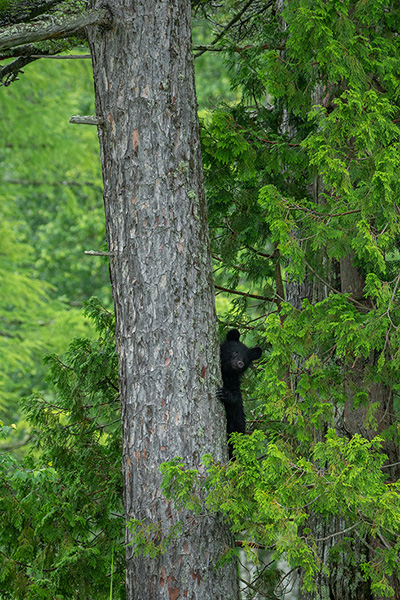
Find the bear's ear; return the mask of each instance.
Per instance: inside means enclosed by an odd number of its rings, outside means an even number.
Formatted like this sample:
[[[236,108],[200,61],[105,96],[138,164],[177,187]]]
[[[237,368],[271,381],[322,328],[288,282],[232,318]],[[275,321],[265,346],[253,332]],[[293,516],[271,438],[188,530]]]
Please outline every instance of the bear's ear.
[[[249,358],[251,361],[256,360],[261,357],[262,351],[261,347],[255,347],[249,349]]]
[[[240,334],[238,330],[236,329],[232,329],[227,333],[226,340],[229,341],[238,341],[240,337]]]

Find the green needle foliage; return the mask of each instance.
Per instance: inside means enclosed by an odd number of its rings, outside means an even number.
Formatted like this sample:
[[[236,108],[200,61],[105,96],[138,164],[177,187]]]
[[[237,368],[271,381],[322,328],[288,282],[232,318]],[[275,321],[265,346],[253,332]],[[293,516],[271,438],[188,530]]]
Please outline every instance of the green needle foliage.
[[[124,523],[122,503],[120,414],[113,317],[95,298],[85,305],[86,314],[94,323],[99,335],[97,340],[77,339],[72,342],[65,357],[48,356],[49,378],[55,388],[54,396],[45,398],[39,393],[22,401],[22,408],[33,429],[34,441],[32,453],[19,463],[4,455],[0,457],[0,599],[36,599],[109,598],[111,581],[117,598],[124,596]],[[9,435],[10,426],[2,432]]]
[[[89,60],[40,60],[29,65],[29,73],[9,86],[0,88],[0,320],[0,356],[2,367],[0,378],[0,399],[1,419],[19,424],[13,443],[20,443],[30,435],[27,429],[21,426],[18,399],[31,393],[32,389],[45,390],[45,371],[42,360],[44,353],[61,353],[73,337],[94,335],[80,309],[83,300],[97,294],[110,304],[111,300],[107,259],[85,255],[84,250],[102,250],[105,240],[100,161],[98,157],[98,142],[95,130],[68,124],[71,114],[89,114],[94,112],[93,85]]]
[[[204,114],[202,129],[203,158],[209,206],[210,232],[218,293],[229,291],[220,325],[240,327],[249,345],[263,344],[263,360],[243,384],[250,435],[233,436],[236,460],[224,466],[206,455],[202,469],[186,469],[184,456],[162,466],[164,492],[180,506],[193,510],[195,519],[202,518],[201,488],[206,490],[206,508],[225,514],[237,539],[235,549],[228,548],[220,563],[244,552],[254,565],[245,596],[281,597],[285,580],[277,562],[284,559],[299,576],[303,599],[337,597],[361,600],[396,597],[399,592],[400,509],[399,478],[400,304],[399,245],[400,1],[287,0],[280,14],[273,2],[225,2],[195,2],[216,26],[214,49],[224,53],[233,91],[243,95],[236,105],[221,104]],[[40,457],[17,465],[5,456],[1,463],[1,543],[0,598],[98,598],[110,596],[110,565],[114,591],[122,581],[122,515],[119,471],[120,449],[115,355],[109,314],[98,305],[89,305],[102,334],[98,341],[77,340],[64,360],[48,358],[57,393],[53,399],[38,395],[26,401],[27,416],[34,426]],[[156,555],[166,547],[157,523],[144,528],[135,520],[136,550]],[[47,214],[39,226],[42,242],[52,231],[52,220]],[[338,592],[340,579],[346,582],[346,598]],[[65,235],[57,220],[53,237]],[[40,214],[30,214],[33,232]],[[70,205],[73,221],[77,210],[76,199]],[[90,236],[93,219],[83,223]],[[39,256],[51,269],[48,253]],[[52,182],[59,184],[55,167]],[[65,275],[59,270],[60,287]]]
[[[203,154],[209,205],[212,249],[219,292],[230,291],[230,309],[221,317],[222,325],[238,325],[266,349],[256,377],[244,382],[249,434],[235,435],[236,461],[228,465],[215,464],[210,456],[203,458],[208,472],[187,471],[183,458],[163,466],[166,495],[193,509],[199,485],[208,489],[208,508],[223,512],[231,523],[238,544],[254,561],[253,579],[245,592],[250,599],[256,592],[275,599],[283,592],[284,579],[277,574],[277,561],[285,559],[293,570],[301,569],[299,581],[304,598],[344,597],[334,590],[343,574],[349,582],[346,599],[392,598],[400,591],[399,398],[400,338],[399,211],[400,75],[400,3],[288,0],[280,13],[256,2],[217,43],[225,52],[234,87],[242,90],[242,101],[234,106],[220,105],[203,120]],[[221,31],[243,7],[243,3],[231,2],[232,11],[211,16]]]
[[[302,567],[302,584],[306,590],[314,589],[314,580],[321,570],[327,571],[327,566],[322,564],[315,550],[316,536],[307,525],[311,509],[328,522],[340,517],[343,527],[331,535],[340,539],[335,547],[335,554],[345,553],[350,563],[358,560],[352,546],[352,539],[355,533],[359,538],[377,537],[385,540],[385,546],[379,548],[373,560],[364,559],[358,566],[363,574],[372,579],[374,591],[390,595],[390,589],[384,577],[395,569],[400,548],[399,534],[400,510],[397,484],[387,484],[385,474],[381,467],[386,457],[379,452],[382,441],[378,436],[369,442],[357,434],[349,440],[339,437],[333,429],[328,429],[324,442],[316,443],[306,459],[301,452],[294,453],[290,445],[281,441],[265,443],[265,435],[260,431],[255,431],[252,436],[246,436],[237,447],[236,460],[227,467],[214,462],[210,456],[203,459],[208,469],[207,478],[194,470],[188,471],[181,459],[162,465],[165,493],[188,508],[193,508],[193,498],[200,487],[208,491],[206,507],[215,512],[222,511],[230,521],[232,530],[238,539],[244,538],[241,545],[257,564],[257,548],[269,549],[269,556],[278,560],[285,555],[291,567]],[[259,591],[263,591],[268,580],[258,582]]]

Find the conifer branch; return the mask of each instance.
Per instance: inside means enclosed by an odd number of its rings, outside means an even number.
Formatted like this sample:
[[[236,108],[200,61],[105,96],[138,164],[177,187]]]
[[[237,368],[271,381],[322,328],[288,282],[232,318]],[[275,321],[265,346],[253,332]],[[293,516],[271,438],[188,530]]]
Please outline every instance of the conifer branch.
[[[0,18],[0,27],[23,22],[28,22],[37,17],[43,14],[57,4],[61,4],[65,0],[36,0],[33,4],[31,0],[19,0],[19,2],[10,3],[1,9]]]
[[[225,34],[241,17],[244,13],[251,5],[256,0],[249,0],[243,7],[231,20],[224,28],[216,37],[211,44],[211,46],[214,46]],[[201,50],[195,55],[195,59],[206,51],[207,50]]]
[[[12,62],[5,65],[0,68],[0,85],[4,85],[6,87],[14,81],[18,79],[19,73],[23,72],[22,69],[24,67],[28,64],[38,59],[30,57],[18,57]]]
[[[270,302],[274,302],[275,300],[274,298],[261,296],[259,295],[248,293],[230,289],[216,285],[214,287],[219,290],[224,292],[233,294],[264,301]]]
[[[84,251],[85,256],[86,255],[95,256],[106,256],[111,257],[109,256],[114,256],[114,253],[110,252],[99,251],[87,250],[89,251]]]
[[[110,20],[110,13],[105,9],[92,9],[80,14],[76,14],[71,17],[60,19],[54,17],[51,23],[47,22],[42,22],[25,25],[19,25],[8,28],[0,33],[0,48],[1,50],[24,44],[51,39],[67,37],[88,26],[99,24],[108,24]]]
[[[21,57],[29,57],[34,59],[51,57],[52,56],[58,56],[57,52],[65,52],[77,45],[76,44],[77,35],[75,35],[73,40],[67,38],[63,39],[41,41],[37,44],[23,44],[19,46],[3,49],[0,54],[0,60]],[[73,55],[64,55],[69,56]]]
[[[72,59],[91,59],[91,55],[89,54],[66,55],[57,55],[53,54],[49,55],[43,54],[34,54],[36,55],[31,55],[31,57],[36,59],[43,58],[52,59],[56,59],[60,60],[65,59],[71,60]]]
[[[75,124],[98,125],[103,125],[104,123],[104,119],[95,115],[74,115],[69,119],[69,123]]]
[[[8,184],[27,186],[33,186],[37,187],[42,186],[75,186],[79,187],[86,186],[96,186],[97,184],[92,181],[78,181],[74,180],[68,181],[64,180],[56,181],[45,181],[25,179],[20,179],[8,178],[3,180],[3,183]]]
[[[226,46],[215,46],[212,44],[201,44],[193,47],[193,51],[196,52],[195,57],[196,58],[205,52],[224,52],[231,51],[239,53],[239,54],[247,50],[256,50],[261,51],[270,49],[273,50],[285,50],[285,45],[261,44],[249,44],[245,46],[228,45]]]

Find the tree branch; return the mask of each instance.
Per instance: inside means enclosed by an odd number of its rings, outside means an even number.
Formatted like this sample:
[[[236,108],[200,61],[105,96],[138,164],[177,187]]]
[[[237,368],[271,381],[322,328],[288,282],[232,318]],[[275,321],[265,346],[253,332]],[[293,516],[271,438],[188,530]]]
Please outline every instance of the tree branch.
[[[11,184],[27,186],[80,186],[78,187],[87,186],[94,186],[99,185],[94,182],[86,181],[73,181],[75,180],[67,181],[42,181],[36,180],[7,178],[2,181],[6,184]]]
[[[52,55],[39,54],[37,55],[32,55],[32,58],[36,58],[59,59],[57,60],[64,59],[69,59],[67,60],[76,59],[91,59],[91,55],[89,54],[66,55],[56,55],[52,54]]]
[[[25,44],[7,49],[4,49],[0,54],[0,60],[21,57],[39,58],[44,57],[53,56],[60,51],[65,52],[76,46],[76,39],[72,40],[65,38],[65,39],[42,41],[37,44]],[[76,38],[77,34],[72,37]]]
[[[108,256],[106,257],[114,256],[114,253],[110,252],[99,251],[87,250],[89,251],[84,251],[85,256],[86,255],[97,256]]]
[[[17,3],[10,3],[8,7],[1,9],[0,28],[9,25],[14,25],[18,23],[31,21],[33,19],[46,12],[56,4],[61,4],[65,0],[37,0],[33,4],[31,0],[25,1],[21,0]]]
[[[325,286],[336,294],[341,295],[346,295],[342,292],[337,290],[333,287],[316,272],[306,260],[305,264],[310,271],[314,274],[314,276],[318,278]],[[349,301],[364,311],[368,312],[371,309],[359,302],[354,298],[350,296],[349,298],[348,296]]]
[[[214,287],[219,290],[225,292],[246,297],[253,298],[259,300],[271,302],[275,302],[275,299],[270,297],[266,297],[254,294],[242,292],[237,290],[233,290],[216,285]]]
[[[15,58],[17,59],[5,65],[0,68],[0,85],[8,86],[14,81],[18,79],[19,74],[26,65],[40,58],[50,56],[54,56],[56,52],[67,51],[76,44],[75,40],[61,39],[57,41],[51,40],[39,42],[38,44],[26,44],[8,49],[3,50],[0,54],[0,60]],[[74,38],[78,37],[75,34]]]
[[[284,50],[286,46],[282,45],[264,44],[260,44],[255,45],[251,44],[244,46],[231,45],[222,47],[223,46],[214,46],[212,42],[212,44],[207,44],[197,45],[193,47],[193,51],[197,51],[197,54],[195,54],[195,58],[196,58],[205,52],[222,52],[233,51],[239,53],[243,52],[250,49],[254,50],[256,49],[260,51],[268,49],[277,50]]]
[[[342,535],[355,528],[363,522],[361,521],[357,521],[357,522],[345,529],[335,532],[334,533],[322,538],[311,538],[313,542],[319,542],[326,541],[340,535]]]
[[[244,13],[251,5],[256,0],[249,0],[244,6],[231,20],[224,28],[216,37],[211,44],[207,49],[215,45],[225,34],[241,17]],[[198,52],[195,56],[195,59],[206,51],[206,49],[203,49]]]
[[[69,36],[86,27],[97,24],[108,24],[110,21],[110,14],[108,10],[104,9],[93,9],[66,19],[56,19],[51,23],[37,23],[15,27],[11,27],[0,33],[0,50],[9,48],[23,44],[35,42],[49,39],[60,38]]]
[[[69,123],[74,124],[99,125],[104,125],[104,119],[95,115],[74,115],[69,118]]]
[[[26,445],[32,441],[33,437],[32,435],[28,435],[24,440],[14,444],[5,444],[0,446],[0,452],[8,452],[13,451],[22,447]]]
[[[0,68],[0,85],[4,85],[6,87],[14,81],[18,79],[18,75],[26,65],[38,59],[31,57],[22,57],[22,56],[15,59],[15,60]]]

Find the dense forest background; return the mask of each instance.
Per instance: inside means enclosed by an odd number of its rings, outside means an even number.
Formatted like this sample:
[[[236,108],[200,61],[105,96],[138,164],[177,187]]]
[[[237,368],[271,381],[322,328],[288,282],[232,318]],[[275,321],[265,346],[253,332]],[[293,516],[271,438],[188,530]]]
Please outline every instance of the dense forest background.
[[[70,116],[95,114],[91,60],[84,59],[45,60],[26,66],[26,75],[12,85],[1,87],[0,102],[1,223],[2,237],[0,258],[1,316],[0,354],[2,365],[0,395],[2,438],[2,484],[1,517],[3,532],[0,598],[51,597],[56,593],[72,598],[76,592],[109,598],[110,584],[119,598],[125,595],[120,430],[117,362],[115,349],[113,308],[107,257],[88,255],[84,251],[106,251],[100,156],[96,128],[69,124]],[[241,94],[230,89],[228,74],[221,55],[215,54],[211,58],[200,57],[197,62],[198,97],[199,109],[204,114],[220,101],[236,102]],[[200,44],[210,37],[210,29],[203,20],[194,23],[194,36]],[[219,298],[220,313],[229,309],[229,299]],[[72,53],[87,55],[87,48],[77,46]],[[101,464],[100,471],[87,476],[95,464]],[[48,570],[44,566],[49,559],[53,563]],[[67,542],[65,526],[72,537]]]
[[[20,423],[13,440],[23,441],[25,434],[17,401],[35,388],[44,389],[47,369],[42,362],[43,354],[64,352],[72,338],[95,334],[90,322],[82,313],[82,303],[95,294],[108,309],[112,309],[108,264],[108,259],[84,254],[88,250],[102,251],[106,250],[100,159],[96,128],[69,125],[71,115],[95,114],[91,60],[48,60],[33,63],[27,68],[27,74],[17,84],[2,88],[0,102],[2,119],[0,123],[2,176],[1,199],[3,250],[1,254],[3,334],[0,339],[2,365],[0,396],[4,422]],[[221,100],[231,102],[238,99],[239,93],[230,90],[228,75],[221,56],[215,54],[210,58],[200,57],[197,62],[198,99],[200,111],[206,114],[206,108],[215,105]],[[203,22],[195,26],[195,34],[203,42],[208,29]],[[227,306],[226,299],[219,306]],[[82,55],[88,50],[81,48]]]
[[[399,590],[399,333],[399,110],[399,3],[303,2],[287,4],[284,17],[267,2],[227,3],[211,16],[200,1],[193,32],[196,61],[196,80],[220,333],[237,326],[249,345],[261,344],[265,357],[244,382],[249,434],[235,440],[237,460],[227,466],[205,459],[208,474],[186,469],[184,457],[164,466],[165,493],[201,516],[197,490],[207,488],[207,509],[223,512],[230,520],[237,546],[220,563],[235,553],[240,557],[243,598],[335,598],[345,600],[395,597]],[[108,258],[84,253],[106,251],[100,158],[95,127],[68,124],[71,114],[95,114],[90,60],[41,60],[28,65],[18,81],[0,88],[0,330],[0,402],[2,429],[0,464],[0,599],[124,598],[124,535],[120,464],[121,449],[117,368]],[[165,542],[136,522],[136,552],[161,553]]]

